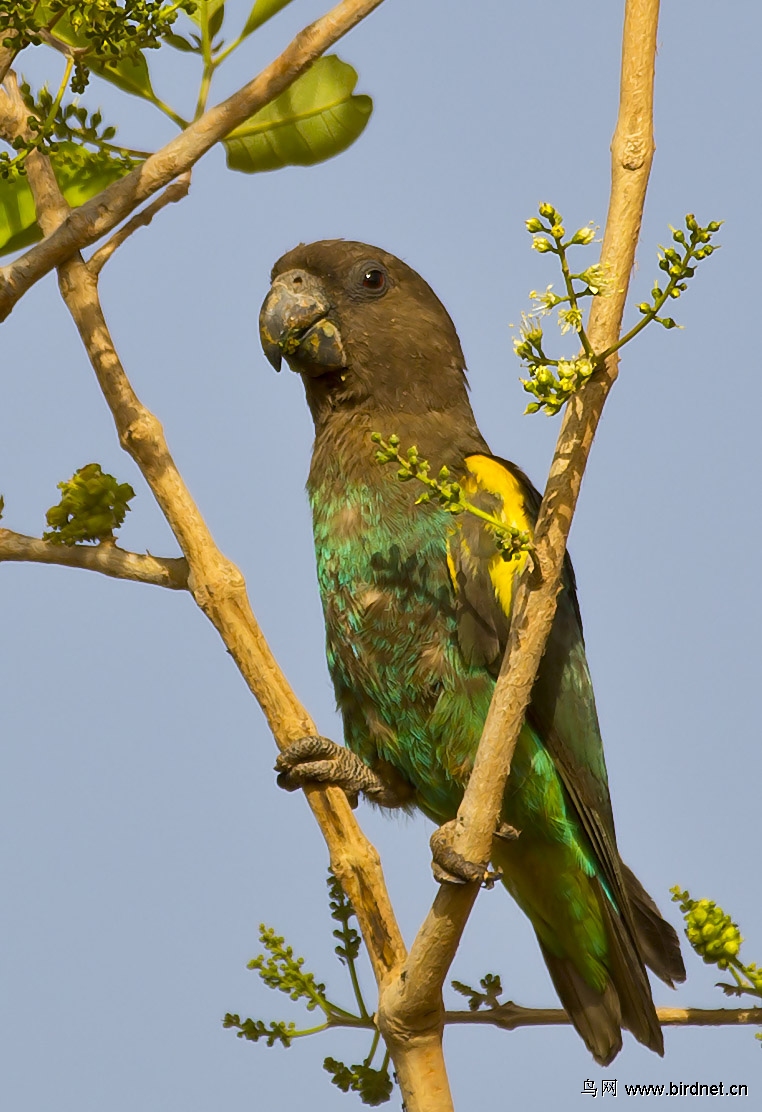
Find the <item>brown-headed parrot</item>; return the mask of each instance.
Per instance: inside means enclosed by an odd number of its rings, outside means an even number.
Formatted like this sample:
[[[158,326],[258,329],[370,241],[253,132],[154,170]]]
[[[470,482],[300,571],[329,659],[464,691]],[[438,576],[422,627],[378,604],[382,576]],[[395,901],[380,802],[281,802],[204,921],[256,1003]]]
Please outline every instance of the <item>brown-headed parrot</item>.
[[[464,358],[453,322],[427,283],[405,263],[383,250],[357,242],[329,240],[296,247],[277,261],[259,322],[265,354],[278,369],[282,358],[301,376],[316,430],[307,488],[312,509],[318,580],[325,618],[328,664],[343,721],[347,749],[318,738],[294,746],[280,760],[281,778],[289,788],[312,779],[335,781],[386,806],[416,806],[438,825],[454,819],[469,776],[506,644],[514,587],[527,555],[506,562],[497,547],[494,530],[470,512],[454,515],[435,501],[418,506],[419,484],[398,482],[392,470],[377,463],[372,433],[396,434],[403,449],[414,444],[436,474],[443,465],[459,480],[470,503],[531,535],[540,496],[520,469],[491,452],[477,426],[468,398]],[[501,817],[505,828],[519,836],[494,838],[492,861],[502,872],[502,882],[529,918],[561,1002],[596,1060],[607,1065],[621,1048],[621,1027],[661,1055],[664,1046],[645,966],[669,984],[685,978],[676,934],[618,854],[602,744],[571,565],[567,560],[557,613],[507,781]]]

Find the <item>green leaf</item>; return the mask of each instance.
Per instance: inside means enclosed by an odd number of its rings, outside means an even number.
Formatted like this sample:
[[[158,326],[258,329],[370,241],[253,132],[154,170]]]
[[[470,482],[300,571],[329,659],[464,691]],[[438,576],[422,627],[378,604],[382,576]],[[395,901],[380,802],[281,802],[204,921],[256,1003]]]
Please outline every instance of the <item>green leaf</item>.
[[[224,18],[224,4],[220,4],[209,17],[209,33],[210,39],[214,39],[221,29]]]
[[[225,0],[199,0],[195,10],[189,17],[201,28],[204,15],[207,18],[210,28],[219,9],[223,9]],[[221,25],[223,16],[219,16],[219,25]],[[216,34],[216,30],[212,33]],[[217,30],[220,30],[218,25]]]
[[[227,154],[227,164],[232,169],[248,173],[273,170],[289,165],[311,165],[333,157],[351,145],[364,129],[372,110],[372,99],[366,95],[353,95],[358,73],[349,65],[332,55],[318,59],[312,67],[278,98],[231,132],[224,142]]]
[[[123,91],[147,99],[152,99],[154,95],[147,63],[142,52],[136,62],[125,58],[116,63],[104,63],[97,60],[87,60],[90,69],[97,75],[108,81]]]
[[[246,37],[266,22],[292,1],[290,0],[256,0],[253,6],[242,32],[241,37]]]
[[[91,152],[73,143],[60,143],[58,151],[52,154],[51,160],[55,174],[67,202],[73,207],[77,207],[129,172],[130,166],[119,160],[101,153]],[[42,232],[37,222],[32,194],[25,176],[18,176],[13,179],[0,179],[0,255],[26,247],[42,238]]]
[[[174,33],[168,33],[164,36],[164,40],[172,47],[182,52],[188,52],[199,53],[198,47],[181,36]]]

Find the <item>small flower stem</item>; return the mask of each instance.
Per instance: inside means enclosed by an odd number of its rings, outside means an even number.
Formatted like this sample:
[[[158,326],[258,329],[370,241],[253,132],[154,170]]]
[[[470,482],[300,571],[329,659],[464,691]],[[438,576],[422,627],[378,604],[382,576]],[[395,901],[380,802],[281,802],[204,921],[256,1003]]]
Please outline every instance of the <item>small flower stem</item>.
[[[760,996],[761,994],[754,989],[753,985],[749,982],[745,966],[736,960],[730,960],[728,967],[739,988],[745,993]]]
[[[312,1001],[318,1006],[325,1015],[327,1019],[330,1019],[332,1009],[332,1005],[323,997],[313,989],[310,986],[307,991],[307,994]]]
[[[200,118],[205,110],[212,78],[215,68],[215,63],[212,59],[211,52],[211,39],[209,29],[209,19],[205,5],[201,12],[202,54],[204,65],[195,113],[194,120]]]
[[[558,366],[559,361],[547,357],[544,352],[541,343],[537,343],[530,345],[534,347],[540,362],[547,366]]]
[[[214,66],[216,67],[223,63],[241,44],[246,36],[240,34],[237,38],[232,41],[225,49],[221,51],[214,57],[213,62]]]
[[[189,126],[189,122],[177,113],[173,109],[154,94],[146,95],[146,99],[163,113],[182,130]]]
[[[42,126],[42,133],[43,135],[49,132],[54,122],[68,84],[74,64],[73,56],[68,55],[66,59],[64,74],[56,97],[51,107],[47,117]]]
[[[474,515],[502,533],[510,535],[510,527],[492,515],[480,509],[464,499],[462,504],[465,511]]]
[[[379,1042],[380,1036],[380,1032],[377,1028],[374,1034],[369,1053],[364,1061],[363,1065],[369,1068],[371,1064]]]
[[[373,1018],[369,1013],[364,1017],[355,1015],[333,1005],[331,1005],[333,1011],[329,1019],[329,1026],[334,1027],[364,1029],[369,1029],[375,1026]]]
[[[360,1013],[360,1018],[365,1019],[370,1018],[363,997],[358,978],[354,960],[347,957],[347,963],[353,990]]]
[[[607,358],[635,338],[659,313],[670,297],[673,290],[683,276],[679,275],[670,277],[661,297],[657,299],[652,307],[635,326],[597,357],[598,364],[602,365]],[[682,264],[683,268],[687,266],[694,257],[694,253],[699,245],[699,241],[694,233],[688,246],[688,250]]]
[[[566,255],[566,250],[560,239],[557,243],[557,251],[567,293],[570,309],[579,311],[577,294],[575,290]],[[591,360],[595,360],[595,354],[583,326],[580,326],[578,334],[586,356]],[[555,363],[551,365],[559,365]]]
[[[288,1036],[290,1039],[304,1037],[312,1035],[328,1029],[331,1025],[328,1021],[327,1022],[309,1029],[288,1032]]]

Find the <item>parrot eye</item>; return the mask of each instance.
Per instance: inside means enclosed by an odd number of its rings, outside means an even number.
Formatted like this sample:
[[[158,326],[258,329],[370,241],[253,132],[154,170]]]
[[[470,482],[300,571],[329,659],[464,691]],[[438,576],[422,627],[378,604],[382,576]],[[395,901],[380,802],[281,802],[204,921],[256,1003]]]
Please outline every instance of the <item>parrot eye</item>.
[[[362,281],[362,285],[367,289],[376,292],[383,290],[386,284],[386,277],[383,271],[377,268],[369,268],[363,272]]]

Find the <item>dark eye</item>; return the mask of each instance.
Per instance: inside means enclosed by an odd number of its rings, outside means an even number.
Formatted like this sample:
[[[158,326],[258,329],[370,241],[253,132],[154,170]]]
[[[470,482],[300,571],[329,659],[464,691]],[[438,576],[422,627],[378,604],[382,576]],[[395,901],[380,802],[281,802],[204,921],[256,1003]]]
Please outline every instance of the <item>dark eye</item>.
[[[375,268],[369,268],[363,273],[362,280],[362,284],[365,288],[375,292],[383,290],[386,284],[386,276],[382,270]]]

